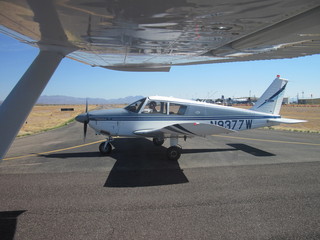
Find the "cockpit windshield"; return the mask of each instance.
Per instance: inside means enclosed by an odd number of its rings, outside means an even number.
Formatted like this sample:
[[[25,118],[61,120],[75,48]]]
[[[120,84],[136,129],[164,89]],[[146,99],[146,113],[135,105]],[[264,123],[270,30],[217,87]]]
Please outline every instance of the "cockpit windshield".
[[[141,99],[131,104],[124,108],[127,110],[131,112],[138,113],[140,110],[142,106],[146,99],[147,98],[142,98],[144,99]]]

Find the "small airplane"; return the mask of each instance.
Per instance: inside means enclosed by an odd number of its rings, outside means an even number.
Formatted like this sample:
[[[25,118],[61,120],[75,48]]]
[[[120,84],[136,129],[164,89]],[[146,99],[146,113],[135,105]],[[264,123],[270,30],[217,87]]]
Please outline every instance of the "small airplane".
[[[94,129],[97,135],[107,135],[107,140],[99,145],[99,150],[103,155],[107,155],[111,153],[112,149],[111,141],[113,136],[153,138],[153,143],[157,146],[161,146],[168,137],[170,140],[170,146],[167,150],[167,158],[170,160],[178,160],[181,155],[182,149],[178,142],[179,138],[185,139],[197,136],[205,137],[206,135],[221,134],[226,134],[246,130],[269,126],[277,125],[283,123],[289,124],[305,122],[304,120],[282,118],[279,114],[288,80],[282,79],[278,74],[276,78],[250,110],[201,102],[168,97],[152,96],[141,99],[121,109],[96,110],[88,112],[86,106],[86,112],[77,116],[76,120],[84,124],[84,136],[86,135],[87,125]]]

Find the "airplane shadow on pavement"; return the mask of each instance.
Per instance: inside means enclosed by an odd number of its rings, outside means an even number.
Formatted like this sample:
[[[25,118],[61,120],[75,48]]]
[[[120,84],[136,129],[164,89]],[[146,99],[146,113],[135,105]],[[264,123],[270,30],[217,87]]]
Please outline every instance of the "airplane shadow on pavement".
[[[228,144],[226,145],[228,145],[234,148],[234,149],[242,151],[257,157],[269,157],[276,156],[275,154],[261,150],[262,149],[255,148],[246,144],[232,143]]]
[[[161,146],[159,147],[155,146],[150,140],[142,138],[117,138],[112,143],[115,147],[109,156],[105,158],[112,158],[116,161],[111,170],[103,187],[135,187],[152,186],[176,184],[186,183],[189,182],[179,165],[178,161],[171,161],[166,159],[166,152],[167,148]],[[98,145],[94,145],[96,151],[91,152],[77,152],[55,153],[39,155],[42,157],[49,158],[72,159],[96,159],[104,161],[104,156],[101,155],[97,148]]]
[[[127,139],[123,138],[115,140],[114,144],[116,148],[113,151],[111,155],[116,161],[105,183],[104,187],[137,187],[148,186],[165,185],[187,183],[188,180],[179,165],[179,161],[171,161],[166,158],[166,152],[167,148],[154,146],[150,140],[146,139]],[[213,149],[183,149],[182,154],[202,153],[209,152],[219,152],[242,151],[257,157],[265,157],[276,156],[273,154],[250,146],[245,144],[226,144],[233,148]]]
[[[171,161],[166,159],[166,148],[162,146],[158,147],[154,146],[150,140],[141,138],[142,139],[128,139],[123,138],[117,139],[113,142],[115,148],[110,156],[116,160],[116,161],[103,187],[135,187],[152,186],[176,184],[186,183],[189,182],[179,165],[178,161]]]
[[[115,159],[116,161],[111,170],[103,187],[140,187],[188,183],[189,182],[179,164],[179,161],[171,161],[167,159],[166,154],[167,148],[162,146],[157,147],[153,145],[152,141],[144,138],[119,138],[114,140],[112,143],[115,147],[109,157]],[[241,151],[257,157],[268,157],[275,156],[274,154],[255,148],[245,144],[234,143],[226,144],[232,148],[226,148],[218,149],[214,148],[206,149],[183,149],[181,154],[207,153],[237,151]],[[55,154],[47,154],[41,156],[51,158],[103,158],[97,150],[93,152],[59,153]]]

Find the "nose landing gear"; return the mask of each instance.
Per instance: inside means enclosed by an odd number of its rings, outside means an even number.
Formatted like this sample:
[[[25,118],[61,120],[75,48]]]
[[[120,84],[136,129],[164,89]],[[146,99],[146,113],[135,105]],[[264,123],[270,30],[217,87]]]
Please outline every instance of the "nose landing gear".
[[[112,149],[112,144],[109,142],[113,141],[112,137],[108,137],[106,141],[101,143],[99,146],[99,150],[102,155],[109,155],[111,153]]]

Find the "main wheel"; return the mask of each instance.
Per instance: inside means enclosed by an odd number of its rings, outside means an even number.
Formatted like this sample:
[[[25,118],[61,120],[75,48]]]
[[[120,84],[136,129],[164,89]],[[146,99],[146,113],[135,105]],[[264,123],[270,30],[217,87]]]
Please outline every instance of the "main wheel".
[[[181,154],[181,148],[180,148],[176,146],[171,146],[173,147],[169,147],[167,150],[167,157],[169,160],[176,161],[180,158]]]
[[[164,142],[164,139],[154,138],[153,137],[153,142],[155,146],[162,146]]]
[[[111,153],[112,149],[112,145],[109,143],[106,144],[106,142],[102,142],[99,146],[99,150],[102,155],[107,155]]]

